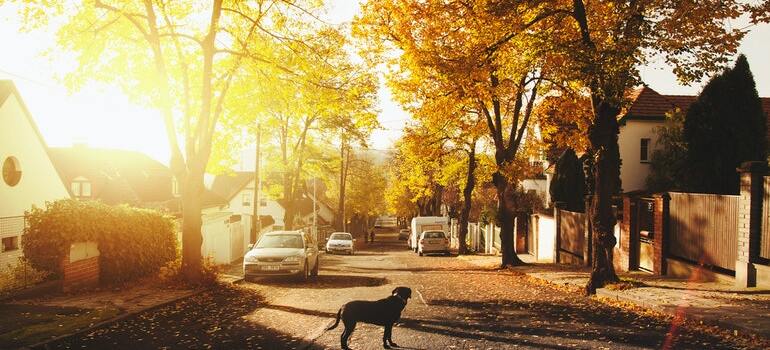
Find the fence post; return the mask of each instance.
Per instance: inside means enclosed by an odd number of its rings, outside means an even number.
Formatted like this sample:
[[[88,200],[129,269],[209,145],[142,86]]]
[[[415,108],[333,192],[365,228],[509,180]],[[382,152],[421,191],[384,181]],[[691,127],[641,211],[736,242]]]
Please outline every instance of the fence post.
[[[634,269],[635,267],[631,266],[632,258],[631,245],[633,225],[632,222],[633,218],[632,213],[635,208],[635,201],[633,201],[631,196],[627,194],[623,194],[623,208],[619,248],[619,254],[620,252],[619,260],[620,270],[627,271]]]
[[[535,261],[539,260],[538,242],[539,238],[539,218],[538,214],[534,213],[529,216],[530,220],[529,228],[528,229],[529,233],[528,239],[531,244],[528,248],[534,257]]]
[[[653,221],[653,229],[654,235],[653,240],[653,249],[654,253],[653,264],[653,273],[657,275],[665,275],[667,270],[666,255],[668,237],[669,205],[670,197],[667,192],[653,195],[654,202]]]
[[[736,279],[736,287],[756,287],[756,276],[757,272],[754,263],[757,259],[759,246],[759,239],[761,235],[761,222],[763,195],[763,177],[768,171],[767,163],[759,161],[743,162],[740,167],[736,169],[740,178],[740,193],[738,211],[737,260],[735,265]]]
[[[583,247],[583,262],[584,266],[591,266],[592,258],[592,232],[590,212],[591,200],[591,195],[584,196],[585,197],[584,224],[584,241],[585,243]]]
[[[554,216],[555,226],[554,249],[554,263],[559,263],[560,261],[559,257],[560,243],[561,219],[560,212],[560,208],[563,206],[564,202],[554,202]]]

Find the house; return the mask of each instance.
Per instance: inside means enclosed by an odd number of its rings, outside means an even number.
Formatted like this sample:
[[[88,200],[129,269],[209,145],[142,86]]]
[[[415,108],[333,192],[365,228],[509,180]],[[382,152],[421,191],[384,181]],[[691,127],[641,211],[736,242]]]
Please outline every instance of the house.
[[[657,139],[656,128],[663,126],[666,113],[672,111],[676,108],[686,111],[692,103],[696,100],[697,96],[687,95],[664,95],[660,94],[648,86],[643,86],[629,93],[630,104],[617,116],[620,126],[618,139],[621,162],[620,176],[621,178],[622,192],[630,192],[646,189],[646,179],[650,172],[650,164],[652,152],[656,147]],[[763,108],[770,120],[770,98],[762,97]]]
[[[253,172],[242,172],[238,171],[230,174],[225,174],[208,177],[207,186],[214,193],[224,198],[227,203],[227,209],[244,217],[249,223],[253,214],[253,206],[255,184]],[[267,196],[261,196],[260,201],[259,213],[262,221],[262,232],[267,232],[284,229],[286,225],[284,220],[285,214],[285,205],[281,199],[272,199]],[[323,195],[325,189],[319,181],[318,199],[316,200],[317,220],[318,225],[327,225],[334,221],[334,212]],[[297,220],[305,227],[313,224],[313,193],[305,193],[298,203],[299,209]]]
[[[162,208],[179,196],[179,188],[169,168],[163,164],[140,152],[125,150],[93,148],[82,144],[72,147],[51,149],[51,156],[73,198],[99,200],[109,205],[124,204],[141,207]],[[170,211],[175,211],[172,205]]]
[[[48,148],[29,111],[14,84],[8,80],[0,80],[0,142],[0,161],[2,161],[2,181],[0,181],[0,238],[0,266],[14,265],[22,255],[21,242],[24,225],[24,212],[34,206],[43,207],[46,202],[69,197],[69,193],[51,159]]]

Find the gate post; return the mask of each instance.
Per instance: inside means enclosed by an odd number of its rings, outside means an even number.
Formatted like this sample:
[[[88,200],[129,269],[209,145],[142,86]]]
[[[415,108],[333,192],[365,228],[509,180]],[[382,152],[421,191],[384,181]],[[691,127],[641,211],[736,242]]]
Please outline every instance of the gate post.
[[[757,260],[759,245],[759,239],[761,235],[761,223],[763,194],[763,177],[768,171],[767,163],[761,161],[743,162],[740,167],[736,169],[740,178],[740,193],[738,209],[737,259],[735,267],[736,275],[736,286],[743,288],[756,286],[756,268],[753,263]]]
[[[631,238],[633,226],[632,221],[632,217],[633,209],[635,209],[635,203],[629,194],[623,194],[623,208],[620,237],[619,246],[619,266],[622,271],[629,271],[637,267],[632,266]]]
[[[666,255],[668,235],[669,207],[670,196],[666,193],[662,193],[653,195],[654,202],[653,219],[653,249],[654,253],[653,262],[653,273],[657,275],[665,275],[667,270],[666,259]]]
[[[584,234],[583,258],[583,265],[589,268],[592,264],[592,253],[593,249],[592,242],[593,237],[592,236],[593,229],[591,223],[591,212],[589,208],[591,208],[591,204],[592,196],[587,194],[584,199],[585,203],[584,218],[584,229],[583,236]]]
[[[560,208],[563,207],[564,202],[555,201],[554,204],[554,216],[555,226],[554,249],[554,263],[560,263],[559,255],[560,241],[561,221]]]

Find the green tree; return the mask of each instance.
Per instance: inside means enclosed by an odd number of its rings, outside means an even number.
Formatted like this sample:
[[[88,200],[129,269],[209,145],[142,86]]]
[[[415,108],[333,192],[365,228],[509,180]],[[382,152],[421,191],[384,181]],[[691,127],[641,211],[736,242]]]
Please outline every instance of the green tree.
[[[552,201],[557,202],[565,202],[565,209],[570,211],[581,212],[585,211],[585,177],[582,163],[578,158],[574,150],[569,148],[562,153],[556,164],[555,173],[550,185],[549,191]]]
[[[739,189],[739,180],[736,168],[744,161],[764,161],[767,157],[767,118],[762,109],[761,103],[750,68],[745,56],[740,55],[734,67],[712,78],[689,109],[684,124],[684,137],[687,142],[687,162],[688,166],[687,189],[696,192],[727,194],[737,194]]]
[[[684,139],[683,130],[683,126],[685,118],[685,113],[678,108],[673,111],[666,114],[666,118],[663,126],[656,128],[656,132],[658,136],[656,143],[656,147],[651,156],[650,169],[650,173],[646,180],[646,185],[649,190],[655,192],[673,190],[681,190],[685,189],[685,182],[687,174],[687,144]]]

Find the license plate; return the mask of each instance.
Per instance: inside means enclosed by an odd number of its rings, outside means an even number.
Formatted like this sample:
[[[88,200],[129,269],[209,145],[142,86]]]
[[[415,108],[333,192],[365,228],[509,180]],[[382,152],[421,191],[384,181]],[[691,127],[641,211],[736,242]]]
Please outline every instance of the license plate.
[[[262,270],[271,271],[276,271],[280,269],[280,266],[278,265],[264,265],[266,266],[262,266]]]

